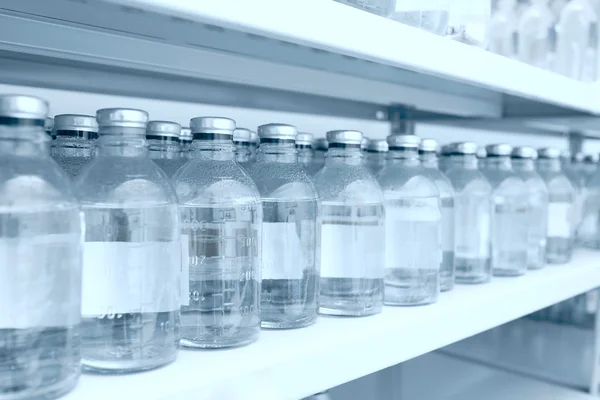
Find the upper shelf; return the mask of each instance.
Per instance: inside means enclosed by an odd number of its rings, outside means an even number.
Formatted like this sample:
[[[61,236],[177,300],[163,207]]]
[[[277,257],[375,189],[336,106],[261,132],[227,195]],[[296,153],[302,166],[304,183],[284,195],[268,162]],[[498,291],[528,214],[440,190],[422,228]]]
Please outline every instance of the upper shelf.
[[[598,252],[578,251],[570,265],[549,266],[542,270],[529,272],[524,276],[516,278],[494,278],[491,283],[479,285],[459,285],[451,292],[443,293],[436,304],[420,307],[385,307],[380,315],[362,318],[320,317],[315,325],[302,329],[278,331],[263,331],[257,343],[237,349],[213,351],[182,351],[173,364],[160,369],[138,374],[119,376],[84,375],[79,385],[65,400],[123,399],[140,398],[149,400],[188,399],[299,399],[419,356],[600,286],[600,270],[597,266]]]
[[[0,5],[0,56],[3,60],[0,81],[10,83],[260,108],[386,120],[388,106],[399,105],[413,107],[434,115],[493,118],[504,117],[574,117],[600,113],[600,98],[594,86],[551,73],[328,0],[283,1],[279,0],[130,0],[125,7],[121,1],[32,0],[1,0]]]

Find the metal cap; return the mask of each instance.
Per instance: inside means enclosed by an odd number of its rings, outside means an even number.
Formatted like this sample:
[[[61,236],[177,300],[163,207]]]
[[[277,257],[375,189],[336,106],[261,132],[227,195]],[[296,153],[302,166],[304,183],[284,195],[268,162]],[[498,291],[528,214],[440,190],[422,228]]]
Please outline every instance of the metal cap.
[[[193,141],[193,136],[189,127],[182,127],[180,133],[179,140],[185,142],[189,142]]]
[[[360,146],[363,137],[362,132],[358,131],[348,130],[333,130],[335,131],[330,131],[326,133],[327,142],[331,144],[336,143],[345,144],[358,145]]]
[[[296,145],[299,145],[312,146],[313,140],[313,135],[309,133],[298,133],[296,136]]]
[[[329,144],[326,139],[322,138],[318,138],[313,141],[313,148],[316,150],[323,151],[327,151],[329,147]]]
[[[291,125],[278,123],[270,123],[258,127],[258,134],[261,139],[265,138],[274,139],[278,139],[295,140],[297,133],[296,127]]]
[[[147,123],[146,132],[146,136],[157,136],[168,137],[179,138],[181,130],[181,125],[177,123],[168,121],[151,121]]]
[[[95,117],[86,115],[65,114],[61,114],[54,117],[54,131],[73,131],[98,132],[98,124]]]
[[[591,163],[598,163],[599,158],[597,154],[585,154],[583,158],[583,162],[586,163],[590,164]]]
[[[474,155],[478,154],[478,147],[476,143],[472,142],[457,142],[450,145],[451,154],[468,155]]]
[[[45,120],[48,114],[49,110],[48,102],[39,98],[26,95],[8,94],[6,95],[0,95],[0,117],[4,117],[24,119]]]
[[[556,148],[548,147],[544,148],[542,148],[538,149],[538,154],[539,158],[548,159],[556,159],[560,157],[560,150]]]
[[[512,151],[512,146],[511,146],[507,144],[493,144],[485,146],[485,151],[486,149],[487,156],[510,156]]]
[[[108,127],[135,128],[145,128],[149,118],[148,112],[136,109],[120,108],[107,108],[105,109],[101,109],[96,112],[96,117],[99,128]]]
[[[418,136],[414,135],[391,135],[386,138],[389,148],[396,147],[408,147],[417,149],[419,147],[421,140]]]
[[[219,134],[232,135],[236,127],[235,121],[232,119],[221,117],[195,117],[190,120],[190,126],[192,133],[208,133]]]
[[[260,139],[257,133],[253,131],[251,131],[251,142],[255,145],[257,146],[260,142]]]
[[[234,131],[233,136],[233,140],[235,141],[248,143],[251,142],[251,132],[249,129],[243,128],[236,128]]]
[[[420,151],[425,152],[436,152],[438,149],[438,143],[435,139],[431,139],[427,138],[428,139],[422,139],[419,148]]]
[[[520,146],[513,148],[511,155],[512,158],[523,159],[536,159],[538,156],[537,152],[533,147],[527,146]]]
[[[387,141],[384,139],[369,139],[366,145],[365,150],[369,152],[388,152],[389,148]]]

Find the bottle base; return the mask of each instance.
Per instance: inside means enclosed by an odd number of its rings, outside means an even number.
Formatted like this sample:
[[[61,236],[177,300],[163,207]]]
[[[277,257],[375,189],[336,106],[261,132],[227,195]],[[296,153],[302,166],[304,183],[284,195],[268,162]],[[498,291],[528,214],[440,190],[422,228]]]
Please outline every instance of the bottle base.
[[[27,390],[0,395],[0,399],[5,400],[27,400],[31,399],[42,400],[52,400],[60,398],[73,390],[76,386],[80,376],[79,371],[78,373],[68,377],[59,382],[51,385],[40,387],[32,388],[32,390]]]
[[[311,325],[316,322],[317,317],[316,315],[292,321],[261,321],[261,328],[266,329],[296,329],[306,327]]]
[[[558,254],[554,255],[548,254],[546,260],[548,264],[558,265],[570,263],[571,259],[571,254]]]
[[[488,276],[462,276],[464,277],[457,276],[454,281],[458,284],[464,284],[468,285],[475,284],[485,284],[490,282],[492,277]]]
[[[529,265],[527,266],[527,270],[531,271],[540,270],[544,268],[545,268],[546,265],[544,264],[540,265]]]
[[[375,306],[366,308],[364,307],[359,308],[354,304],[343,304],[335,303],[337,304],[325,305],[319,307],[319,314],[333,316],[360,317],[364,317],[374,315],[380,313],[382,310],[382,304]]]
[[[440,291],[443,292],[451,291],[454,287],[454,280],[447,282],[442,281],[440,285]]]
[[[422,299],[416,301],[413,299],[404,299],[398,298],[388,299],[384,300],[384,305],[389,306],[422,306],[432,304],[437,302],[437,296],[433,298]]]
[[[85,372],[97,374],[127,374],[151,370],[159,368],[169,364],[176,360],[177,356],[177,351],[168,357],[159,359],[137,360],[98,360],[82,359],[83,369]]]
[[[240,347],[248,345],[257,341],[260,331],[257,330],[253,333],[242,337],[238,336],[234,337],[223,337],[213,338],[213,340],[203,339],[205,340],[198,340],[181,338],[180,343],[181,347],[188,349],[219,349]]]

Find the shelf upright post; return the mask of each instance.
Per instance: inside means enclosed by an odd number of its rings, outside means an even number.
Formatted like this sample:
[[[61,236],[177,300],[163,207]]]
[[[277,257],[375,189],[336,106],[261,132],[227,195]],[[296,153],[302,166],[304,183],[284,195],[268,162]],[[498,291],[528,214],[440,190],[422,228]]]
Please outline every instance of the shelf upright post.
[[[414,135],[415,133],[415,126],[416,124],[412,114],[414,108],[397,105],[389,108],[388,112],[389,120],[391,124],[391,134],[396,135],[400,134],[407,135],[407,134]]]
[[[593,357],[593,361],[591,374],[590,381],[590,386],[589,391],[591,395],[598,397],[600,393],[600,323],[600,293],[598,292],[599,288],[596,288],[595,305],[594,337]]]

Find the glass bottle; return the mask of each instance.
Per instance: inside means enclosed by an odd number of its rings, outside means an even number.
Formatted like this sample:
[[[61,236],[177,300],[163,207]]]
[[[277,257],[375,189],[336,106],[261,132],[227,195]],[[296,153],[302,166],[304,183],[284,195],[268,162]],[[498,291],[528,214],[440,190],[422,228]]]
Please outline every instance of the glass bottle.
[[[199,117],[191,119],[191,127],[193,134],[193,158],[179,170],[173,179],[179,200],[182,224],[181,239],[183,257],[181,342],[183,346],[193,348],[220,348],[244,345],[256,341],[260,331],[259,301],[260,286],[262,206],[256,186],[241,166],[235,162],[235,148],[233,141],[235,123],[232,119],[217,117]]]
[[[295,145],[298,152],[298,161],[300,165],[302,165],[307,172],[312,163],[313,159],[313,151],[312,147],[313,139],[313,135],[309,133],[297,133]]]
[[[527,189],[524,182],[513,170],[510,156],[512,151],[512,146],[505,144],[486,145],[487,156],[481,171],[493,187],[492,204],[492,219],[491,223],[492,231],[491,241],[492,253],[492,271],[495,276],[514,276],[523,275],[527,269],[528,239],[528,212]]]
[[[146,135],[146,139],[148,146],[148,154],[150,159],[161,168],[170,179],[177,171],[187,160],[181,156],[182,151],[180,143],[180,138],[181,126],[175,122],[161,121],[151,121],[147,123]]]
[[[0,399],[44,399],[57,398],[71,390],[77,383],[80,373],[80,358],[79,335],[81,313],[81,275],[83,226],[72,186],[64,172],[51,158],[48,151],[51,140],[44,131],[44,121],[48,112],[48,103],[38,98],[21,95],[0,95],[0,212],[0,304],[2,308],[0,315]]]
[[[44,129],[45,133],[53,139],[55,139],[54,130],[54,119],[50,117],[46,117],[44,121]]]
[[[314,176],[325,164],[325,155],[328,149],[328,145],[327,140],[323,138],[319,138],[314,140],[313,145],[313,160],[311,165],[307,168],[307,172],[310,176]]]
[[[252,147],[251,136],[251,131],[245,128],[235,128],[233,136],[233,142],[235,146],[235,158],[237,163],[244,164],[250,162],[251,155],[253,151],[251,148]]]
[[[557,22],[556,27],[557,41],[556,48],[555,71],[566,76],[581,80],[583,76],[584,67],[587,56],[587,51],[590,46],[590,31],[595,18],[595,14],[591,8],[587,0],[571,0],[563,7]]]
[[[515,12],[516,0],[498,0],[496,10],[493,12],[489,27],[490,35],[490,40],[488,50],[494,53],[511,58],[515,56],[515,52],[514,39],[516,31],[515,22],[516,17]]]
[[[295,146],[296,128],[286,124],[267,124],[259,127],[258,132],[261,141],[256,162],[249,167],[249,173],[256,183],[262,199],[263,208],[262,265],[261,319],[263,328],[283,329],[304,327],[315,322],[317,317],[320,243],[320,226],[318,196],[312,181],[298,162]]]
[[[367,144],[369,141],[370,140],[366,137],[364,135],[362,141],[361,139],[360,149],[361,151],[365,151],[367,146]]]
[[[259,138],[257,133],[253,131],[251,131],[251,138],[250,136],[251,143],[251,147],[250,162],[255,162],[257,157],[257,150],[260,143],[260,138]]]
[[[454,204],[454,190],[450,181],[438,168],[438,158],[436,153],[438,149],[438,144],[436,140],[432,139],[423,139],[420,144],[419,151],[421,163],[424,170],[424,174],[434,182],[440,194],[441,214],[441,237],[442,259],[440,267],[440,287],[441,291],[449,291],[454,287],[455,277],[454,254],[455,215]]]
[[[366,143],[364,151],[364,164],[366,168],[370,171],[373,176],[377,176],[378,173],[383,169],[386,164],[387,160],[388,150],[389,149],[387,141],[384,139],[371,139]]]
[[[83,366],[90,371],[109,373],[127,373],[155,368],[175,361],[179,345],[179,285],[181,262],[177,200],[169,181],[156,164],[149,159],[145,137],[148,114],[142,110],[115,108],[98,110],[96,116],[99,127],[98,149],[96,158],[81,171],[75,184],[85,217],[86,229],[84,248],[81,334]]]
[[[186,161],[192,158],[192,148],[193,136],[189,127],[182,127],[180,133],[179,139],[181,150],[181,158]]]
[[[598,167],[598,155],[594,154],[584,154],[580,169],[581,173],[581,180],[583,184],[586,184],[597,171]]]
[[[384,193],[386,218],[385,247],[385,284],[384,303],[388,305],[413,305],[428,304],[437,301],[440,289],[440,265],[442,260],[441,235],[441,218],[440,195],[435,183],[429,178],[420,164],[418,150],[420,138],[414,135],[392,135],[387,138],[389,148],[387,164],[377,177]]]
[[[452,148],[452,144],[446,144],[439,147],[438,162],[438,169],[444,173],[450,168],[451,164]]]
[[[572,185],[575,191],[575,201],[572,208],[575,233],[573,237],[575,241],[574,245],[577,244],[577,239],[579,236],[577,232],[582,220],[583,216],[582,216],[584,204],[584,193],[585,185],[582,184],[579,172],[579,168],[576,164],[575,157],[571,156],[570,151],[563,151],[561,154],[561,169]]]
[[[549,67],[550,45],[550,41],[549,34],[553,19],[552,12],[548,5],[548,0],[532,0],[531,4],[525,9],[518,22],[518,56],[521,61],[531,65],[546,69]]]
[[[383,194],[379,185],[363,164],[360,146],[363,133],[356,131],[331,131],[326,134],[329,145],[325,166],[314,176],[314,182],[321,201],[321,226],[320,280],[319,313],[324,314],[350,316],[362,316],[375,314],[381,312],[383,301],[383,293],[385,234],[384,220],[385,216]]]
[[[571,258],[573,249],[573,241],[576,229],[574,211],[573,207],[576,199],[576,193],[575,189],[568,178],[562,171],[560,157],[560,150],[553,148],[544,148],[539,150],[539,158],[537,162],[537,168],[538,172],[546,184],[549,196],[547,227],[547,253],[546,258],[548,263],[555,264],[563,264],[569,262]]]
[[[477,156],[478,149],[476,144],[472,142],[457,142],[448,147],[448,151],[451,152],[451,167],[446,170],[446,175],[452,184],[454,189],[455,229],[454,233],[455,243],[455,279],[456,283],[472,284],[485,283],[490,281],[492,273],[491,266],[491,210],[492,188],[478,168],[479,160]]]
[[[97,138],[98,126],[95,117],[91,116],[67,114],[55,115],[54,124],[55,139],[52,143],[51,156],[63,169],[71,179],[75,179],[83,167],[89,163],[95,156],[95,141]]]
[[[546,262],[546,237],[548,214],[548,190],[544,181],[536,171],[534,161],[537,157],[537,151],[533,148],[528,146],[514,147],[511,155],[513,168],[516,173],[524,182],[527,190],[528,212],[528,244],[527,265],[528,269],[540,269],[544,267]]]

